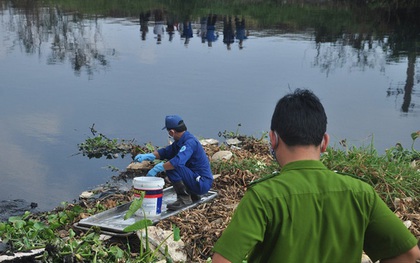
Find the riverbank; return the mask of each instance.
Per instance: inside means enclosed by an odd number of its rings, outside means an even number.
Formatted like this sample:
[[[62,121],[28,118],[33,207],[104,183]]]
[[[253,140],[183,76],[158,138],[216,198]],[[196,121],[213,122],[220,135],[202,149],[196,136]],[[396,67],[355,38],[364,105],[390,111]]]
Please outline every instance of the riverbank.
[[[0,235],[3,241],[10,241],[13,245],[4,250],[3,254],[21,250],[45,248],[44,252],[33,258],[37,262],[43,262],[47,259],[77,259],[91,262],[95,258],[99,261],[126,261],[133,257],[140,258],[139,240],[135,237],[114,237],[101,241],[100,234],[95,231],[82,231],[74,226],[79,220],[128,202],[132,200],[132,193],[129,187],[134,176],[140,175],[137,171],[127,170],[112,178],[114,182],[91,191],[89,195],[83,195],[79,201],[46,213],[36,214],[28,213],[21,217],[16,217],[6,224],[0,224]],[[211,249],[229,222],[235,208],[244,194],[249,183],[265,175],[279,169],[269,153],[266,140],[247,137],[239,137],[240,143],[230,146],[224,143],[215,145],[208,144],[204,147],[209,158],[219,151],[228,151],[232,153],[230,159],[212,160],[213,173],[218,175],[214,182],[213,189],[218,192],[218,196],[214,201],[201,204],[194,208],[160,221],[155,225],[162,230],[173,231],[175,226],[179,231],[179,235],[184,244],[184,250],[188,258],[187,262],[205,262],[212,254]],[[419,183],[420,173],[419,160],[404,159],[398,152],[409,156],[410,151],[398,149],[389,153],[385,159],[368,149],[348,149],[342,150],[331,149],[322,157],[324,162],[329,168],[351,173],[375,185],[374,186],[390,207],[416,237],[420,240],[420,217],[419,200],[415,199],[419,190],[412,188]],[[398,166],[401,170],[396,175],[398,184],[394,182],[394,178],[384,178],[389,174],[381,174],[382,181],[371,171],[382,172],[382,164],[391,172],[395,173]],[[409,189],[405,183],[418,182]],[[388,189],[388,193],[382,193],[384,187]],[[389,160],[392,156],[396,160]],[[411,175],[406,178],[406,173]]]

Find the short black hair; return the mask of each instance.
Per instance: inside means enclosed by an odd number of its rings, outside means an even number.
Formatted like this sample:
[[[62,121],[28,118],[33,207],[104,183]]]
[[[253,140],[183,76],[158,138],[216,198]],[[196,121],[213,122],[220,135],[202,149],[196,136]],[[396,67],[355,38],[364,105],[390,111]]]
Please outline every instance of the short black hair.
[[[327,117],[324,108],[319,99],[312,91],[305,89],[296,89],[295,91],[284,96],[277,103],[271,121],[271,130],[276,131],[286,145],[290,146],[305,145],[313,145],[317,146],[321,144],[324,135],[326,131],[327,123]]]
[[[176,131],[177,132],[182,132],[187,130],[187,128],[183,120],[182,120],[178,123],[177,127],[171,128],[172,129]],[[168,131],[171,129],[167,129]]]

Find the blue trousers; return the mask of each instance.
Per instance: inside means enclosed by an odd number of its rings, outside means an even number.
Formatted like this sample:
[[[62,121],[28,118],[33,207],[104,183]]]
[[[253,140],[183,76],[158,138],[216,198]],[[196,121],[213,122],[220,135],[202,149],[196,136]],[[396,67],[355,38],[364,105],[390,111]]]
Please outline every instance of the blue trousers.
[[[167,170],[166,173],[169,179],[173,183],[175,183],[182,180],[184,184],[187,188],[189,192],[193,194],[200,195],[207,193],[211,187],[213,181],[213,177],[203,176],[199,176],[201,175],[195,173],[190,169],[184,166],[175,168],[174,170]]]

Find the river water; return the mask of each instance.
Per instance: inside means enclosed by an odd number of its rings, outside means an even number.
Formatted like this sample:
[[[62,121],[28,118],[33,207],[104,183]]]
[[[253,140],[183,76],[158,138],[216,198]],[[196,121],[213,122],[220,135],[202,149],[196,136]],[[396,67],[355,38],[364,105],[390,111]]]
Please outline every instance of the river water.
[[[158,147],[167,144],[167,134],[162,129],[165,115],[176,114],[183,116],[189,130],[200,138],[218,138],[218,132],[227,130],[260,137],[268,130],[274,105],[281,96],[296,88],[309,88],[319,96],[325,106],[328,117],[328,129],[333,145],[340,147],[338,142],[346,138],[348,144],[357,146],[373,144],[380,154],[400,141],[404,147],[411,147],[411,133],[420,129],[420,104],[418,54],[413,55],[403,49],[396,53],[387,48],[388,37],[364,39],[358,46],[344,41],[348,36],[332,41],[318,41],[316,29],[309,27],[297,30],[283,29],[273,25],[256,26],[252,17],[238,16],[237,25],[233,14],[229,26],[229,15],[217,15],[212,39],[211,18],[195,16],[185,23],[172,17],[159,17],[161,13],[141,14],[135,17],[77,17],[73,14],[58,14],[58,9],[40,9],[36,15],[4,4],[0,13],[0,179],[0,199],[4,205],[18,199],[36,203],[38,210],[52,209],[64,201],[76,200],[81,192],[109,181],[114,172],[106,167],[111,166],[124,169],[132,159],[90,159],[79,154],[77,145],[92,135],[89,128],[95,123],[95,129],[111,138],[134,139],[140,144],[151,142]],[[174,32],[168,32],[174,24]]]

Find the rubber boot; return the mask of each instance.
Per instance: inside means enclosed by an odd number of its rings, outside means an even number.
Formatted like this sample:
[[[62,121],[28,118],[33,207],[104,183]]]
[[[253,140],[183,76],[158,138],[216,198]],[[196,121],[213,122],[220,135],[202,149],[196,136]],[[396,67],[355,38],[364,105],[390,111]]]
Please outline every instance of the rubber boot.
[[[185,186],[182,181],[177,181],[179,182],[174,183],[173,187],[177,195],[177,199],[176,201],[172,203],[167,205],[167,209],[170,210],[177,210],[192,204],[193,202],[190,195],[189,195]]]
[[[195,202],[200,201],[202,197],[201,195],[191,194],[190,193],[192,201]]]

